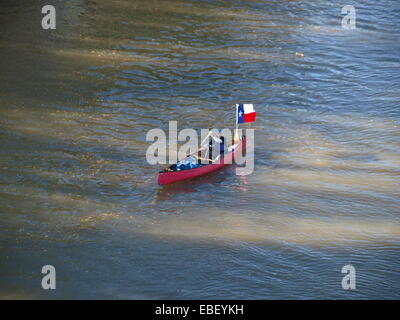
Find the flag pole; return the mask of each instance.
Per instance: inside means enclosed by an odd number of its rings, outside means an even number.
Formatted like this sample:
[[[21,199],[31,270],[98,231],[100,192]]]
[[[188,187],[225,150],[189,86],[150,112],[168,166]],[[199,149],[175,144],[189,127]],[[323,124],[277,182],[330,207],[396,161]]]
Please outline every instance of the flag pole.
[[[234,140],[234,144],[239,142],[238,125],[238,112],[239,104],[236,104],[236,122],[235,129]]]

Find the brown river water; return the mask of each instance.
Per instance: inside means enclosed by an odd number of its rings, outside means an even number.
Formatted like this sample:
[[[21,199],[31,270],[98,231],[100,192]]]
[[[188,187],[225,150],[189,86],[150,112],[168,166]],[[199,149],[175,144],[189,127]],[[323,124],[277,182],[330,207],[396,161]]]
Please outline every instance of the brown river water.
[[[341,25],[343,1],[153,0],[53,0],[57,15],[57,30],[43,30],[41,9],[48,1],[1,0],[0,9],[0,298],[117,299],[316,299],[400,299],[400,1],[352,1],[357,13],[356,30],[344,30]],[[251,127],[255,129],[255,169],[252,175],[237,176],[232,167],[189,182],[163,187],[156,184],[157,167],[146,162],[146,132],[154,128],[168,129],[168,121],[177,120],[179,129],[188,128],[232,127],[234,119],[233,103],[254,102],[258,119]],[[57,290],[42,290],[41,267],[52,264],[57,270]],[[342,267],[348,264],[356,267],[356,290],[342,290]]]

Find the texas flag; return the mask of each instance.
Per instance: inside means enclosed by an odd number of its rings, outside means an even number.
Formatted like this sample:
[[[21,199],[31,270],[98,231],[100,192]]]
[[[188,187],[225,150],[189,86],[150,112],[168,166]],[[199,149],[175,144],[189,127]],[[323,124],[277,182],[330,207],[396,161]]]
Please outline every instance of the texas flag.
[[[237,122],[240,123],[254,122],[256,119],[256,113],[254,110],[253,104],[236,104],[237,112]]]

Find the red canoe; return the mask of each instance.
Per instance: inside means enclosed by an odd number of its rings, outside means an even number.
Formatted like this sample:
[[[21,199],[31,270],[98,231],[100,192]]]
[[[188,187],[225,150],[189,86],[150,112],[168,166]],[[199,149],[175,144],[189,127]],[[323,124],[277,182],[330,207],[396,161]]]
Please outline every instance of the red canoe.
[[[171,184],[176,182],[185,180],[197,177],[202,176],[208,173],[219,169],[223,167],[233,163],[233,160],[236,156],[241,154],[242,150],[245,150],[246,146],[246,139],[243,135],[242,139],[235,148],[231,151],[225,154],[225,156],[221,159],[220,163],[214,164],[215,163],[203,165],[199,167],[195,168],[178,171],[160,171],[158,175],[158,184],[163,185]]]

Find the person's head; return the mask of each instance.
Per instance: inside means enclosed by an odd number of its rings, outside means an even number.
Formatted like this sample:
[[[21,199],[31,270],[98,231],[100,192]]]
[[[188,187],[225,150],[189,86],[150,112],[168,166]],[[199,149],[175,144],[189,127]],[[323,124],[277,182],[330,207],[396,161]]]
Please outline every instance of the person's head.
[[[213,132],[216,137],[221,137],[221,130],[219,128],[215,128]]]

